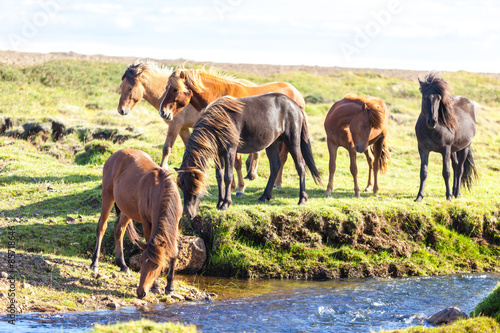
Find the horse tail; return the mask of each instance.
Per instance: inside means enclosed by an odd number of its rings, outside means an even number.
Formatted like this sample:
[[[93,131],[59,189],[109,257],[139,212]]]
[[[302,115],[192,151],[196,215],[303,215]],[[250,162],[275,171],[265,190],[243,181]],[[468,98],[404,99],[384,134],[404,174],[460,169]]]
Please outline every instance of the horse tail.
[[[130,221],[127,226],[126,229],[126,233],[132,243],[137,245],[142,249],[144,250],[145,249],[147,245],[144,242],[140,241],[140,237],[133,223],[133,221]]]
[[[322,185],[320,174],[316,167],[309,138],[308,129],[307,124],[305,118],[301,131],[301,141],[300,145],[302,154],[306,164],[311,173],[316,184]]]
[[[381,154],[379,162],[379,171],[383,174],[387,172],[387,165],[390,160],[391,160],[391,156],[388,147],[387,138],[383,137],[383,142]]]
[[[474,161],[472,148],[470,148],[468,154],[464,163],[464,169],[461,181],[462,186],[466,188],[466,189],[470,191],[472,187],[476,182],[478,178],[478,175],[476,167]]]

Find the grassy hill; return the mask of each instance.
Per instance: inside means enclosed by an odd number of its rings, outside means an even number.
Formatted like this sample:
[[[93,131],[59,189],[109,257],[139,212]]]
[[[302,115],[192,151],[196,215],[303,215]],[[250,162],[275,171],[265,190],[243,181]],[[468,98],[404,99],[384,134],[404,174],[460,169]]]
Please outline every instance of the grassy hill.
[[[230,74],[256,82],[285,81],[292,83],[305,97],[315,160],[325,183],[323,187],[315,185],[310,176],[306,177],[309,202],[298,208],[298,177],[291,161],[285,165],[283,188],[275,191],[273,199],[267,204],[255,203],[265,187],[269,173],[267,158],[262,154],[258,170],[259,179],[248,183],[245,198],[233,198],[234,204],[225,212],[216,211],[217,189],[215,179],[211,173],[210,194],[202,200],[199,217],[191,225],[183,222],[183,232],[202,235],[209,249],[209,259],[203,274],[242,277],[285,277],[318,278],[424,275],[499,270],[499,245],[500,185],[498,181],[500,144],[500,80],[491,76],[464,72],[444,73],[455,94],[465,95],[478,103],[478,130],[473,144],[480,180],[471,192],[464,192],[461,199],[446,203],[440,155],[431,153],[426,195],[422,203],[413,203],[418,190],[420,162],[414,128],[420,109],[420,95],[417,82],[368,71],[364,72],[345,71],[326,75],[291,72],[260,76],[239,71]],[[127,117],[116,112],[120,79],[128,63],[55,60],[26,67],[0,64],[0,117],[2,121],[0,143],[0,231],[5,239],[9,226],[15,226],[17,250],[29,254],[62,256],[68,261],[84,258],[90,266],[90,257],[94,249],[96,224],[99,216],[102,164],[111,153],[125,147],[143,149],[159,162],[167,128],[154,109],[143,100]],[[323,126],[324,117],[331,104],[350,92],[381,97],[390,110],[389,141],[392,157],[387,173],[379,177],[380,193],[363,193],[359,199],[353,197],[353,185],[347,151],[339,149],[333,194],[328,197],[324,196],[328,174],[328,154]],[[112,263],[114,256],[112,231],[113,213],[105,239],[103,262]],[[180,165],[184,148],[179,139],[169,160],[170,167]],[[367,166],[363,155],[358,155],[359,182],[362,187],[367,179]],[[63,135],[51,133],[54,122],[64,127]],[[127,257],[139,250],[126,243]],[[28,280],[37,278],[21,272],[20,277]],[[76,218],[76,223],[68,223],[67,217]],[[36,134],[36,128],[47,129]]]

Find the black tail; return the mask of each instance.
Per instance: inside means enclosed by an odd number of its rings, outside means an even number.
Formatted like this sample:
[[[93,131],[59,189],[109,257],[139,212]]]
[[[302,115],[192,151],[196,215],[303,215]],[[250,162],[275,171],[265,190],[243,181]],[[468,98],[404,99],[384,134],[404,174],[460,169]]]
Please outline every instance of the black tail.
[[[316,167],[313,156],[312,149],[310,144],[308,132],[308,128],[305,120],[301,132],[301,152],[307,166],[311,173],[316,184],[322,185],[320,174]]]
[[[472,148],[470,148],[466,159],[464,163],[464,170],[461,181],[462,186],[466,188],[466,189],[470,191],[473,185],[477,182],[478,176],[477,170],[474,161]]]

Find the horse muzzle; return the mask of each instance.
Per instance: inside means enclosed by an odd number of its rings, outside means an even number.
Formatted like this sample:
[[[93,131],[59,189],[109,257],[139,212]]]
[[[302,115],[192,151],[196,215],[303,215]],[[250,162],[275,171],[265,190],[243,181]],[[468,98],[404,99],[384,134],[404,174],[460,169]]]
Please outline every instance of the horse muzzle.
[[[435,129],[437,125],[437,122],[433,120],[428,121],[430,120],[428,120],[426,123],[427,127],[430,129]]]
[[[170,110],[166,109],[161,109],[159,112],[161,117],[165,120],[167,121],[171,121],[173,119],[172,112]]]
[[[137,297],[140,299],[144,299],[142,298],[146,297],[147,293],[146,291],[140,291],[138,288],[137,290]]]
[[[130,109],[128,108],[123,108],[121,109],[117,109],[118,113],[121,115],[128,115],[130,111]]]
[[[355,147],[356,152],[359,153],[364,153],[366,151],[367,147],[367,146],[360,144],[356,144]]]

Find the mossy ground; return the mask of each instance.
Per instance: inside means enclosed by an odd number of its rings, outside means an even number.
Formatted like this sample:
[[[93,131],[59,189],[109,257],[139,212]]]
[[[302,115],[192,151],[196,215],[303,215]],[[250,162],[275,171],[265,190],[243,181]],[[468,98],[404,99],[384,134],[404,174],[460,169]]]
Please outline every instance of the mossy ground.
[[[182,231],[202,236],[208,246],[209,258],[203,274],[237,277],[287,277],[318,278],[426,275],[478,271],[498,271],[500,266],[498,222],[500,215],[500,184],[498,180],[500,144],[500,81],[489,76],[463,72],[443,74],[456,93],[471,97],[478,105],[478,129],[473,145],[480,180],[471,192],[464,192],[463,197],[450,203],[445,201],[440,156],[431,153],[426,194],[423,203],[413,203],[419,184],[419,161],[414,126],[420,110],[420,99],[417,82],[367,72],[355,74],[348,71],[329,76],[321,76],[304,73],[283,73],[265,77],[240,73],[235,75],[260,83],[278,80],[293,83],[306,97],[309,126],[315,160],[325,183],[318,187],[308,176],[306,183],[309,199],[306,205],[298,208],[298,182],[296,172],[290,160],[285,166],[283,188],[274,191],[274,198],[267,204],[257,204],[270,172],[267,159],[263,153],[258,168],[259,179],[248,183],[244,198],[233,198],[234,204],[225,212],[216,211],[216,178],[211,176],[209,195],[202,200],[199,217],[191,224],[184,222]],[[0,65],[0,117],[6,125],[0,138],[0,233],[4,245],[9,227],[15,227],[17,252],[32,256],[61,256],[69,262],[78,262],[77,266],[88,267],[95,244],[95,228],[99,217],[102,164],[112,152],[127,147],[145,150],[159,163],[167,128],[154,109],[143,100],[126,118],[116,112],[120,79],[127,64],[78,61],[53,61],[25,68]],[[324,116],[333,102],[350,92],[381,97],[390,109],[389,136],[392,159],[386,174],[380,176],[379,194],[362,193],[361,198],[354,198],[347,151],[339,149],[333,195],[323,196],[328,175],[328,153],[323,126]],[[110,265],[107,276],[119,271],[114,266],[113,213],[105,236],[102,263]],[[53,133],[37,134],[26,132],[25,123],[47,124],[61,121],[69,131],[57,139]],[[81,310],[80,305],[61,301],[79,299],[78,288],[70,286],[60,291],[58,310]],[[179,139],[169,160],[171,167],[180,165],[184,149]],[[358,159],[360,185],[366,182],[368,168],[361,154]],[[126,258],[139,251],[126,240]],[[133,301],[134,295],[128,288],[121,299]],[[91,273],[82,269],[77,275],[92,281]],[[107,290],[121,290],[119,286],[109,286]],[[46,290],[57,290],[49,285]]]

